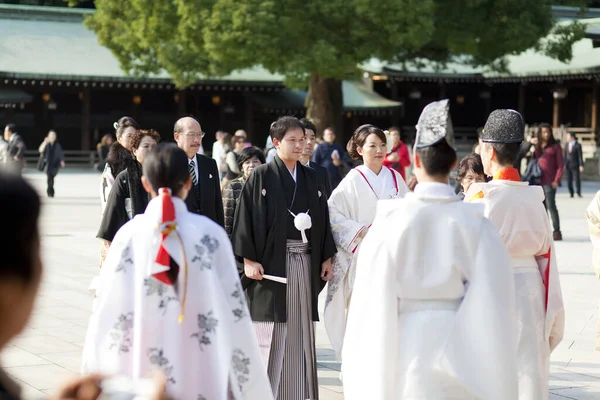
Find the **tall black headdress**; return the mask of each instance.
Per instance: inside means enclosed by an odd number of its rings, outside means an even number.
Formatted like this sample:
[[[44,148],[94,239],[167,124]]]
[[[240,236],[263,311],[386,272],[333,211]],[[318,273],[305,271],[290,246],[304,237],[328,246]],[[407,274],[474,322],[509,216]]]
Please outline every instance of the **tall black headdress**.
[[[524,139],[524,122],[520,113],[514,110],[508,109],[499,109],[492,112],[489,116],[485,125],[481,138],[483,142],[494,143],[521,143]]]
[[[454,147],[453,127],[449,112],[449,101],[446,99],[434,102],[429,104],[423,109],[416,126],[415,148],[417,149],[432,146],[444,139],[452,147]]]

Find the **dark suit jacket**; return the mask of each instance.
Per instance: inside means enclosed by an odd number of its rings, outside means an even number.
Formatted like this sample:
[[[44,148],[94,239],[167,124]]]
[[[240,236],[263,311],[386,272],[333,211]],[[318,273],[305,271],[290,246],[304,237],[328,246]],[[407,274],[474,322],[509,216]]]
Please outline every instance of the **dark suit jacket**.
[[[224,215],[220,185],[220,179],[216,163],[213,159],[203,155],[197,154],[196,161],[198,168],[198,184],[193,186],[185,201],[190,212],[206,216],[221,226],[224,226]]]
[[[569,152],[569,143],[566,144],[564,151],[564,158],[565,166],[571,168],[577,168],[584,165],[582,157],[582,147],[578,141],[574,141],[573,147],[571,152]]]
[[[308,167],[312,168],[317,174],[318,181],[320,185],[322,185],[325,190],[325,194],[327,199],[331,196],[332,190],[331,180],[327,169],[316,162],[310,161]]]
[[[8,142],[7,153],[7,161],[16,167],[21,169],[25,166],[24,154],[26,147],[24,142],[20,135],[15,132]],[[19,160],[14,160],[16,156]]]

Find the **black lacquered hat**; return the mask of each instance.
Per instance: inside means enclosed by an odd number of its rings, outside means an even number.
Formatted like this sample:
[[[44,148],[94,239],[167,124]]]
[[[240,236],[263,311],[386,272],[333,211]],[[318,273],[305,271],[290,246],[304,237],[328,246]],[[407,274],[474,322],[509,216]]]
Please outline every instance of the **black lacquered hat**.
[[[481,138],[483,142],[494,143],[521,143],[524,139],[524,122],[520,113],[514,110],[508,109],[499,109],[492,112],[489,116],[484,127]]]

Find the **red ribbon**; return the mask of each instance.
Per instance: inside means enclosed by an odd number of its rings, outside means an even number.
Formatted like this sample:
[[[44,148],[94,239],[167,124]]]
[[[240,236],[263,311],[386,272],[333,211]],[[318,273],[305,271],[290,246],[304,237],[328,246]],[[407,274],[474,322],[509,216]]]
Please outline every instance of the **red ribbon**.
[[[164,243],[169,234],[174,231],[176,227],[175,216],[175,208],[172,200],[170,188],[160,188],[158,192],[161,198],[162,208],[162,216],[159,228],[161,232],[161,236],[159,248],[155,261],[159,265],[166,267],[170,270],[171,269],[170,260],[170,256],[165,247],[164,248]],[[172,285],[173,283],[167,274],[168,270],[151,275],[156,279],[168,285]]]

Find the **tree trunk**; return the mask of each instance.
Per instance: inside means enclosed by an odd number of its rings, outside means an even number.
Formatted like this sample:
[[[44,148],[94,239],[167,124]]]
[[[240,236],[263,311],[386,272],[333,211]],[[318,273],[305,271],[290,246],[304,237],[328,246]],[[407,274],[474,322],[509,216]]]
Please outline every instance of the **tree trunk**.
[[[328,127],[333,127],[338,140],[345,141],[345,136],[342,131],[343,127],[343,105],[342,84],[341,80],[322,77],[312,72],[310,80],[308,94],[306,100],[307,118],[311,119],[315,124],[318,131],[317,135],[322,135],[323,130]]]

